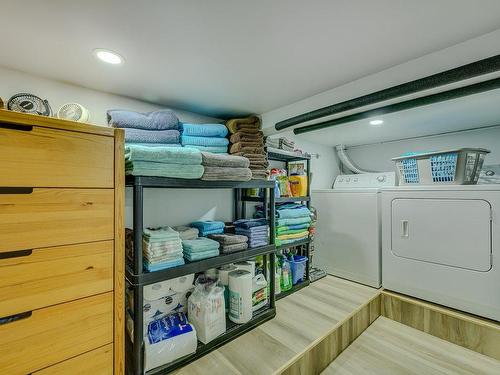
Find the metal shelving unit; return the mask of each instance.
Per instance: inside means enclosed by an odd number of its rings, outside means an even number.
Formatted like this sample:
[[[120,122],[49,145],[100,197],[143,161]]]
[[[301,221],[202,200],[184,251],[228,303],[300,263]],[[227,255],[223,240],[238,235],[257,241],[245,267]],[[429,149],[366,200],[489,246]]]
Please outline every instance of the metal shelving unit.
[[[274,182],[265,180],[253,180],[245,182],[227,181],[209,181],[178,179],[161,177],[127,176],[125,185],[133,188],[133,222],[134,238],[133,261],[126,267],[126,277],[128,285],[133,289],[134,297],[134,325],[133,341],[126,332],[127,374],[140,375],[145,374],[144,370],[143,294],[144,286],[185,275],[200,272],[212,268],[258,256],[263,256],[264,264],[270,266],[264,268],[268,282],[270,293],[268,305],[254,313],[252,320],[244,324],[235,324],[228,320],[226,332],[207,344],[198,343],[197,352],[161,367],[148,371],[146,374],[166,374],[197,359],[270,319],[276,315],[275,304],[275,273],[266,271],[275,269],[275,206],[274,191],[268,192],[274,189]],[[144,272],[142,258],[142,244],[144,205],[144,190],[147,188],[221,189],[232,189],[234,202],[234,220],[244,218],[246,213],[246,202],[243,198],[243,189],[252,188],[260,188],[264,190],[264,196],[259,199],[269,211],[270,235],[270,244],[265,246],[234,253],[222,255],[193,262],[188,262],[184,265],[154,272]]]
[[[269,160],[279,161],[285,163],[285,167],[289,172],[289,162],[304,161],[306,162],[306,170],[308,183],[307,190],[307,196],[299,197],[283,197],[275,199],[276,203],[281,203],[304,202],[310,210],[311,206],[311,157],[308,155],[297,155],[290,152],[280,152],[277,150],[268,150],[267,154]],[[299,253],[308,257],[308,261],[306,267],[306,273],[305,280],[295,285],[289,290],[285,292],[282,292],[275,297],[278,300],[285,297],[309,285],[310,281],[309,273],[310,269],[310,247],[311,239],[305,239],[281,246],[276,247],[277,251],[295,247],[300,247]]]

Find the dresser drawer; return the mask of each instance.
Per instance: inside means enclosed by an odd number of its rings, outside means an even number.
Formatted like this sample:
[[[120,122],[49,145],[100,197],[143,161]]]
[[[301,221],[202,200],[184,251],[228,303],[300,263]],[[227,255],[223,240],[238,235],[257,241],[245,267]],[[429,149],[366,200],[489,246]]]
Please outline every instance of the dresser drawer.
[[[107,293],[33,311],[32,315],[19,320],[0,325],[0,374],[23,375],[36,371],[113,342],[113,292]]]
[[[17,189],[0,190],[0,253],[21,250],[114,239],[114,193],[113,189],[54,189],[36,188],[21,195]]]
[[[9,253],[0,253],[0,318],[57,304],[113,290],[113,241],[106,241],[39,249]]]
[[[32,373],[32,375],[113,375],[113,344],[109,344],[102,347],[83,354],[42,370]]]
[[[57,187],[91,187],[112,188],[114,175],[114,151],[114,139],[110,137],[34,126],[11,125],[0,122],[0,182],[0,186]]]

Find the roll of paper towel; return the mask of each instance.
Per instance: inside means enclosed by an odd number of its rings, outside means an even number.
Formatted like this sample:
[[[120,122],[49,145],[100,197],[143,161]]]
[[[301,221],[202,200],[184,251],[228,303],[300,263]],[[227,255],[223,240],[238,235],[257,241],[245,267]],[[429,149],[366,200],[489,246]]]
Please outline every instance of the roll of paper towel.
[[[246,270],[247,271],[251,273],[252,277],[256,276],[255,275],[255,261],[240,261],[242,262],[238,262],[234,263],[234,266],[238,269]]]
[[[248,271],[240,269],[239,270],[233,271],[229,273],[229,299],[230,303],[229,312],[229,319],[234,322],[240,324],[246,323],[252,319],[252,274]]]

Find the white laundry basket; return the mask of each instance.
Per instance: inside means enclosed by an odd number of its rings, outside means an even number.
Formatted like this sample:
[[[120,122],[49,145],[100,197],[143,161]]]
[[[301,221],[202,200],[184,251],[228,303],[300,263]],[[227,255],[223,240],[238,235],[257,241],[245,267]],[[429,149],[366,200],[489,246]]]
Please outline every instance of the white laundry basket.
[[[421,153],[412,153],[391,159],[396,162],[396,170],[398,174],[400,185],[433,185],[437,184],[460,185],[476,184],[484,161],[485,155],[491,151],[479,148],[462,148],[441,151]]]

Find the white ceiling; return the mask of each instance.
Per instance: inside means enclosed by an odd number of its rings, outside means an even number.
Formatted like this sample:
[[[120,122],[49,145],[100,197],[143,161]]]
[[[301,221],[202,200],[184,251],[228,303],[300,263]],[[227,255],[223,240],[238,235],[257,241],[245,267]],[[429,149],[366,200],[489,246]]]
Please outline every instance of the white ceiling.
[[[477,94],[398,112],[363,120],[343,124],[308,133],[298,135],[299,139],[303,139],[316,143],[332,146],[342,144],[349,146],[375,143],[416,137],[490,126],[500,125],[500,89]],[[385,122],[377,127],[369,124],[372,119],[380,119]]]
[[[232,114],[263,113],[412,59],[500,28],[500,1],[496,0],[317,0],[313,1],[293,0],[171,0],[167,1],[103,0],[68,1],[62,0],[3,0],[0,12],[0,26],[4,37],[0,39],[0,65],[11,68],[104,91],[220,117]],[[107,48],[117,51],[125,57],[126,63],[121,67],[107,66],[95,60],[91,53],[94,48]]]

